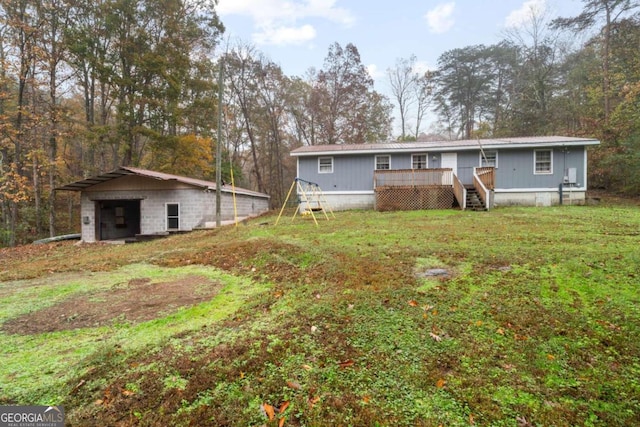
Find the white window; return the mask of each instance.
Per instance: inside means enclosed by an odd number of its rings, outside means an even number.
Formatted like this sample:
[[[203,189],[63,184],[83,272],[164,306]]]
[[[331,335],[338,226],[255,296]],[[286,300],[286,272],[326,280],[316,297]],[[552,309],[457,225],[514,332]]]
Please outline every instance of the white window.
[[[497,168],[498,166],[498,155],[497,151],[484,151],[484,157],[482,150],[480,153],[480,167],[492,167]]]
[[[534,150],[534,174],[551,174],[553,171],[553,154],[551,149],[547,149]]]
[[[333,173],[333,157],[320,157],[318,160],[318,173]]]
[[[388,155],[379,155],[375,157],[375,169],[378,170],[389,170],[390,168],[390,156]]]
[[[167,230],[179,230],[179,203],[166,203],[166,218]]]
[[[412,155],[412,169],[427,169],[427,155],[425,154],[416,154]]]

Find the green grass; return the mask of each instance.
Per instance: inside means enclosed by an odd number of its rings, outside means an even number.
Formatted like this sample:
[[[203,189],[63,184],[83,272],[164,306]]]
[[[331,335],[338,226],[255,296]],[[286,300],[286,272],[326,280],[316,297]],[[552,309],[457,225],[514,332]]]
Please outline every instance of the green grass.
[[[240,226],[175,236],[163,241],[117,247],[58,245],[47,247],[43,255],[0,252],[7,266],[0,274],[0,323],[73,297],[113,289],[135,278],[148,278],[154,283],[196,275],[224,284],[214,299],[145,322],[33,335],[0,335],[0,403],[64,404],[71,425],[117,424],[132,425],[277,425],[277,418],[286,417],[285,425],[404,426],[534,426],[631,426],[640,424],[640,208],[618,205],[593,207],[505,208],[489,212],[429,211],[382,213],[366,211],[336,213],[336,218],[315,225],[310,218],[282,219],[276,227],[274,214]],[[269,422],[260,407],[265,403],[278,407],[288,401],[287,409]],[[447,278],[421,278],[415,274],[431,268],[448,269]]]

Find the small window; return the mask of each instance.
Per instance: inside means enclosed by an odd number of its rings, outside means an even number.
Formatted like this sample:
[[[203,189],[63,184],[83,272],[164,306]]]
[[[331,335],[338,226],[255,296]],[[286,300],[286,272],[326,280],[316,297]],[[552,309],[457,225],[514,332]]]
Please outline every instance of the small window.
[[[124,207],[116,207],[115,210],[115,223],[118,228],[126,227],[125,211]]]
[[[379,155],[375,157],[375,169],[378,170],[389,170],[390,168],[390,156],[388,155]]]
[[[179,204],[175,203],[170,203],[166,205],[167,221],[167,230],[179,230]]]
[[[497,168],[498,166],[498,155],[497,151],[484,151],[484,157],[482,150],[480,153],[480,167],[492,167]]]
[[[320,157],[318,160],[318,172],[321,173],[333,173],[333,157]]]
[[[553,170],[552,160],[553,162],[552,150],[545,149],[543,150],[534,150],[534,174],[551,174]]]
[[[423,154],[419,155],[412,155],[412,169],[427,169],[427,156],[426,154]]]

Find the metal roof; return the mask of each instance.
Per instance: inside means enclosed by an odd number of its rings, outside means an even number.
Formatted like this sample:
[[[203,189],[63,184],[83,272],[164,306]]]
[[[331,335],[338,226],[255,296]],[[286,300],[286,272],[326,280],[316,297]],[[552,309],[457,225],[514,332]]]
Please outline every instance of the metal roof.
[[[545,147],[554,146],[599,145],[599,141],[592,138],[587,138],[556,136],[544,136],[540,137],[527,137],[463,140],[416,142],[394,142],[367,144],[340,144],[307,146],[299,147],[291,152],[291,156],[311,156],[321,154],[348,154],[375,153],[449,151],[477,150],[481,145],[483,149]]]
[[[148,170],[130,167],[121,167],[113,171],[105,173],[56,188],[56,190],[75,191],[82,191],[92,186],[126,176],[133,175],[140,176],[163,181],[174,181],[202,188],[211,191],[215,191],[217,186],[214,182],[175,175]],[[234,191],[236,193],[266,198],[271,197],[266,194],[228,185],[223,184],[221,191],[230,193]]]

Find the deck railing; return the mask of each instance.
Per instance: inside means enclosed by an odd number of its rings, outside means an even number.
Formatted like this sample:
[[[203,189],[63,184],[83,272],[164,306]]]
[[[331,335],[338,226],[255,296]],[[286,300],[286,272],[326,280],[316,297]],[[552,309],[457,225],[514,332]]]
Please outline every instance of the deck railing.
[[[495,167],[475,167],[474,170],[474,175],[477,175],[479,180],[481,181],[488,190],[493,190],[495,187]]]
[[[412,169],[390,170],[376,170],[374,173],[374,188],[385,187],[402,187],[425,186],[446,186],[451,187],[453,184],[453,172],[451,168],[442,168],[434,169]]]

